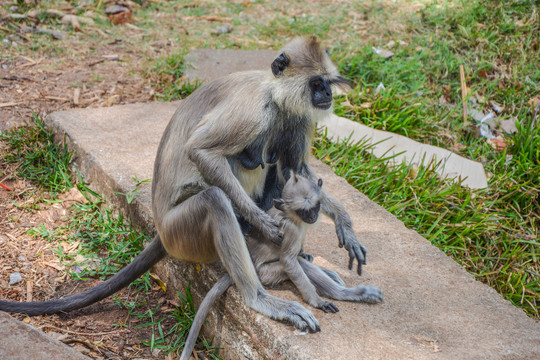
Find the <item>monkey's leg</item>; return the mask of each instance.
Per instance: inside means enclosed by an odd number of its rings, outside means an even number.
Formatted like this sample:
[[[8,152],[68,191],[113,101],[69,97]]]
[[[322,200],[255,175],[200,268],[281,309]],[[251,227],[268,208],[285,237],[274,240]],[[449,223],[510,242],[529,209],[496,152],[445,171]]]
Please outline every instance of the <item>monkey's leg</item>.
[[[280,261],[268,263],[263,264],[256,269],[263,285],[271,287],[275,286],[286,280],[292,280],[290,276],[286,273],[282,264]],[[314,287],[311,285],[313,287],[312,292],[307,291],[307,293],[305,293],[300,290],[300,286],[293,282],[299,290],[304,300],[311,305],[321,309],[326,312],[329,310],[332,312],[336,312],[340,310],[334,305],[326,301],[318,296]],[[300,271],[304,272],[301,268]]]
[[[180,360],[189,360],[202,326],[210,309],[214,303],[233,283],[232,278],[227,274],[220,278],[207,294],[199,307],[190,330],[180,357]]]
[[[285,272],[279,260],[273,262],[265,263],[261,265],[257,268],[257,273],[261,282],[265,286],[272,287],[277,285],[289,279],[288,275]]]
[[[306,302],[312,306],[321,309],[326,312],[329,311],[334,313],[340,310],[335,305],[321,298],[317,293],[316,289],[299,264],[299,259],[305,260],[298,256],[302,246],[301,236],[296,225],[291,220],[283,224],[283,242],[280,250],[281,252],[279,263],[288,277],[297,288]]]
[[[345,283],[344,282],[337,273],[331,270],[321,267],[319,267],[323,272],[335,282],[340,285],[345,287]],[[312,262],[311,260],[310,262]]]
[[[326,274],[324,270],[317,266],[300,258],[299,263],[305,273],[320,293],[326,297],[338,300],[343,300],[356,302],[377,303],[383,300],[383,294],[379,289],[373,286],[360,285],[352,288],[348,288],[337,283]]]
[[[232,278],[246,304],[257,312],[276,320],[285,321],[300,329],[308,329],[313,332],[320,330],[318,322],[311,312],[298,303],[277,298],[268,294],[261,284],[257,275],[244,238],[229,199],[223,191],[216,187],[212,187],[193,196],[174,208],[164,222],[166,228],[161,232],[168,235],[162,235],[164,245],[171,254],[183,259],[198,262],[200,258],[207,259],[207,255],[197,253],[208,252],[216,252],[228,273]]]
[[[314,307],[321,309],[325,312],[329,311],[333,313],[340,311],[335,305],[321,298],[317,293],[316,288],[304,271],[300,265],[296,257],[296,256],[285,259],[283,256],[280,262],[291,280],[297,288],[301,294],[303,299],[309,304]],[[305,261],[303,258],[301,261]]]

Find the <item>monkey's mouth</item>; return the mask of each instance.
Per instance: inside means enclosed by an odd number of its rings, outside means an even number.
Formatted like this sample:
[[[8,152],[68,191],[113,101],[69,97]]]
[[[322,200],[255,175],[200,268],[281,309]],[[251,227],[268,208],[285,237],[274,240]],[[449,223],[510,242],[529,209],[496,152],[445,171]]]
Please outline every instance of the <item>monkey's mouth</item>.
[[[328,101],[330,102],[320,102],[316,104],[316,107],[323,110],[327,110],[331,107],[332,103],[332,101]]]

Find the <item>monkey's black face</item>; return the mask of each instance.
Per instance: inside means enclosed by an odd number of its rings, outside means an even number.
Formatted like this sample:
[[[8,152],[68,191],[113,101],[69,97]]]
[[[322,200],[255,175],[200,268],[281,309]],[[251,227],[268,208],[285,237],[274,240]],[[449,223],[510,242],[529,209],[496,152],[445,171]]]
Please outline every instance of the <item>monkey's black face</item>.
[[[312,102],[313,106],[319,109],[326,110],[330,108],[332,104],[332,91],[329,82],[323,78],[319,76],[315,76],[310,79],[309,84],[311,90],[312,98]]]
[[[319,212],[320,210],[320,204],[319,202],[316,206],[310,209],[305,209],[297,210],[296,213],[305,223],[309,224],[313,224],[317,221]]]

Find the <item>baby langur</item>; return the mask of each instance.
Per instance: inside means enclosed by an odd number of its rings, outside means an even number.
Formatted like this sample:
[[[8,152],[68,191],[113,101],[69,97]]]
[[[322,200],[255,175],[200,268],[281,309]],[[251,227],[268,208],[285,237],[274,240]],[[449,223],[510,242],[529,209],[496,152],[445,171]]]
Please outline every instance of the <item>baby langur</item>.
[[[307,260],[302,252],[308,228],[318,220],[320,210],[322,179],[318,179],[317,184],[302,176],[293,173],[283,188],[281,199],[274,199],[274,207],[268,210],[268,214],[277,221],[283,234],[283,241],[281,247],[265,239],[260,232],[255,231],[246,238],[247,244],[258,274],[263,285],[268,286],[274,286],[286,280],[291,280],[299,291],[303,299],[309,304],[326,312],[339,312],[337,306],[323,299],[318,293],[332,299],[371,303],[377,303],[383,300],[382,292],[373,286],[360,285],[352,288],[345,287],[344,283],[337,273],[313,264]],[[216,283],[208,293],[201,304],[195,318],[184,347],[180,360],[187,360],[192,352],[198,335],[210,308],[218,297],[222,295],[233,283],[230,275],[224,275]]]

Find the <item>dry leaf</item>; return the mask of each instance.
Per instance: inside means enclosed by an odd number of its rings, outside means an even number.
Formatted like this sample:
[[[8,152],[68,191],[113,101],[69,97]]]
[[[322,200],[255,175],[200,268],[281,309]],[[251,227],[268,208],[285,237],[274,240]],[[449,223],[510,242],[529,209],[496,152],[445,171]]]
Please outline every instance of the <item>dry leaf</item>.
[[[68,25],[71,25],[76,32],[82,32],[82,29],[81,29],[78,17],[75,15],[66,15],[61,19],[61,23]]]
[[[507,146],[506,142],[501,138],[499,137],[496,138],[490,139],[489,138],[488,143],[496,150],[504,150]]]
[[[381,57],[386,59],[391,57],[395,54],[392,51],[385,49],[380,48],[372,47],[372,49],[375,53]]]
[[[457,151],[461,151],[467,148],[467,146],[459,143],[455,143],[451,148],[451,150]]]
[[[58,196],[59,199],[67,203],[63,205],[66,207],[70,207],[73,203],[77,202],[79,203],[86,204],[87,200],[81,192],[75,187],[73,187],[67,192]]]
[[[59,264],[58,264],[51,262],[44,262],[44,265],[46,265],[55,269],[59,271],[64,271],[65,269],[65,267]]]
[[[131,11],[127,10],[127,11],[120,12],[110,15],[109,16],[109,21],[110,21],[112,25],[118,25],[125,24],[131,22],[132,18],[132,16]]]
[[[149,273],[150,277],[154,279],[158,284],[163,291],[166,292],[167,288],[165,283],[158,277],[158,275],[151,273]]]
[[[504,133],[509,134],[513,134],[517,132],[517,130],[516,123],[517,119],[513,117],[512,118],[498,121],[498,126],[502,129]]]
[[[119,99],[119,95],[114,95],[110,97],[105,101],[101,104],[101,107],[107,107],[112,105]]]
[[[528,103],[534,110],[540,103],[540,95],[538,95],[532,98],[528,101]]]

